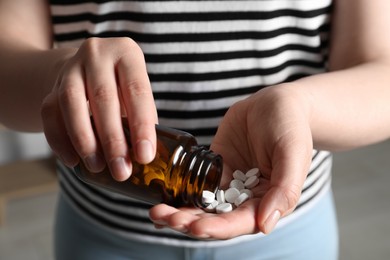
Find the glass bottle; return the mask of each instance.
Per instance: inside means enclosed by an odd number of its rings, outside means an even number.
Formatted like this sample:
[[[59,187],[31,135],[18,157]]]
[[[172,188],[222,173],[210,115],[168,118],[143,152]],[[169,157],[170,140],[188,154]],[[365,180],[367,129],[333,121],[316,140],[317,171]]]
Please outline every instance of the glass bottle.
[[[176,129],[165,127],[160,125],[156,125],[157,140],[157,151],[155,159],[151,163],[144,165],[136,162],[130,142],[130,135],[127,120],[123,119],[123,123],[124,132],[130,148],[130,154],[133,165],[133,170],[130,178],[121,182],[114,180],[107,167],[102,172],[96,173],[89,172],[83,163],[75,167],[76,175],[84,182],[104,188],[154,205],[162,202],[176,207],[186,205],[200,207],[206,207],[202,201],[202,192],[206,189],[215,193],[219,187],[222,174],[222,157],[214,153],[203,146],[199,146],[195,138],[191,134]]]

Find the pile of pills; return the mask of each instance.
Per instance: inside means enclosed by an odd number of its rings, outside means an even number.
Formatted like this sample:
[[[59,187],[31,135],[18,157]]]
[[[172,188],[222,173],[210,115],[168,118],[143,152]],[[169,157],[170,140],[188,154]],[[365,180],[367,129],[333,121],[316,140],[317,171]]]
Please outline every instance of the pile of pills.
[[[205,190],[202,195],[203,203],[207,205],[204,209],[209,212],[226,213],[231,211],[249,199],[253,197],[253,193],[251,189],[257,186],[259,182],[260,173],[258,168],[253,168],[245,173],[239,170],[234,171],[232,181],[231,181],[227,190],[219,190],[214,194],[213,192]]]

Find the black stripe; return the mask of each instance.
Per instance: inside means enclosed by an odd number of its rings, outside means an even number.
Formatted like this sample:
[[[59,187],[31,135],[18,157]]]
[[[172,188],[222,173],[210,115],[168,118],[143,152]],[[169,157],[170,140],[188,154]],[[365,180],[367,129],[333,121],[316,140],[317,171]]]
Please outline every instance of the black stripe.
[[[105,218],[100,215],[88,210],[73,196],[72,192],[68,191],[64,184],[60,183],[61,190],[64,192],[67,197],[69,197],[76,206],[89,217],[97,221],[104,226],[108,227],[115,230],[122,232],[136,233],[142,235],[147,235],[152,236],[158,238],[162,237],[167,238],[172,238],[180,240],[191,241],[196,241],[198,240],[182,235],[177,235],[169,233],[159,232],[153,232],[141,229],[142,228],[131,228],[109,220]],[[127,217],[127,222],[129,219]]]
[[[323,172],[324,172],[328,170],[329,169],[324,169],[312,183],[306,187],[302,189],[302,193],[303,193],[310,189],[313,185],[317,183],[322,176]]]
[[[303,36],[314,37],[318,35],[318,31],[292,27],[286,27],[270,31],[255,31],[223,32],[201,33],[178,33],[156,34],[141,33],[129,31],[106,31],[99,33],[91,33],[85,30],[67,33],[59,33],[55,34],[55,40],[59,42],[84,39],[92,37],[100,37],[104,38],[109,37],[129,37],[137,42],[144,43],[159,43],[182,42],[193,42],[216,41],[238,40],[249,39],[257,40],[268,39],[286,34],[294,34]]]
[[[159,118],[166,118],[187,119],[191,119],[208,118],[223,117],[227,110],[227,108],[224,108],[220,109],[209,109],[205,110],[185,111],[170,110],[164,109],[158,109],[158,112]]]
[[[311,196],[305,201],[304,201],[297,205],[295,209],[294,210],[294,211],[298,211],[297,210],[305,205],[317,196],[325,187],[330,181],[330,175],[328,178],[318,190]]]
[[[333,156],[331,155],[333,154],[329,154],[326,156],[319,162],[318,163],[307,175],[307,177],[311,175],[312,174],[317,171],[318,168],[326,161]]]
[[[312,47],[310,46],[306,46],[302,44],[288,44],[274,49],[261,51],[254,50],[242,51],[229,52],[207,53],[191,53],[169,54],[159,54],[145,53],[145,60],[149,63],[156,63],[179,62],[191,62],[208,61],[229,60],[233,59],[254,58],[263,58],[272,57],[287,51],[301,51],[313,54],[322,52],[319,46]]]
[[[141,208],[147,210],[151,209],[151,205],[146,203],[134,201],[132,200],[128,200],[117,198],[113,198],[103,193],[93,186],[85,183],[79,180],[71,170],[68,170],[64,171],[65,166],[59,165],[58,168],[62,175],[63,177],[67,179],[67,182],[70,182],[70,178],[74,179],[82,188],[84,191],[85,189],[87,193],[90,193],[97,197],[99,197],[103,200],[107,201],[110,203],[115,203],[121,205],[125,207],[130,207]],[[75,189],[80,190],[75,186],[74,185]]]
[[[180,130],[187,132],[193,135],[198,137],[201,136],[214,136],[216,134],[217,128],[218,127],[210,127],[208,128],[180,128]]]
[[[238,96],[243,95],[249,95],[259,90],[264,86],[252,86],[241,88],[226,90],[217,91],[197,92],[154,92],[153,94],[155,100],[178,100],[182,101],[209,100],[223,98]]]
[[[64,6],[77,4],[86,3],[92,3],[101,4],[111,2],[113,1],[107,0],[50,0],[50,3],[53,5],[64,5]],[[135,0],[120,0],[125,2],[127,2],[125,1],[131,2]]]
[[[320,151],[318,150],[316,150],[314,155],[312,157],[312,161],[314,161],[314,160],[320,153]]]
[[[123,12],[113,12],[105,14],[82,13],[71,15],[52,15],[52,21],[55,24],[64,24],[72,22],[77,22],[88,21],[95,24],[110,21],[124,21],[147,22],[188,22],[219,21],[256,20],[264,20],[287,16],[291,16],[295,18],[311,18],[328,13],[330,8],[328,7],[319,9],[306,11],[287,9],[281,9],[273,11],[231,11],[223,12],[225,11],[215,12],[199,12],[195,13],[191,12],[171,13],[143,13],[127,11]]]
[[[270,75],[275,74],[285,69],[290,66],[306,66],[312,68],[319,68],[319,69],[324,67],[324,62],[317,62],[305,60],[289,60],[277,66],[270,68],[257,68],[241,70],[225,71],[218,72],[198,73],[169,73],[165,74],[149,73],[149,77],[152,82],[189,82],[206,81],[227,79],[236,78],[255,76],[266,76]]]
[[[97,203],[90,199],[83,193],[69,180],[67,175],[63,175],[65,181],[71,186],[73,190],[77,191],[78,195],[81,197],[100,211],[102,211],[115,216],[119,218],[121,218],[125,221],[131,219],[134,221],[145,223],[151,223],[150,219],[146,217],[135,216],[135,215],[123,213],[124,212],[114,210],[103,205],[104,204]],[[116,201],[113,202],[116,203]]]

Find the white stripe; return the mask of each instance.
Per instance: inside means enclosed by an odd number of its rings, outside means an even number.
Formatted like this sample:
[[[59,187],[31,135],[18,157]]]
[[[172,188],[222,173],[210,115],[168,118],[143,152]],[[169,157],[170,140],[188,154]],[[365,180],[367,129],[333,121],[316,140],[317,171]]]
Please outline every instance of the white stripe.
[[[135,207],[133,207],[129,205],[123,206],[119,204],[114,204],[104,199],[104,197],[98,196],[84,188],[80,183],[80,181],[76,180],[74,176],[70,176],[66,180],[63,176],[63,182],[68,183],[72,183],[74,187],[75,186],[76,186],[80,193],[84,195],[88,198],[88,200],[104,207],[108,209],[116,211],[134,216],[146,218],[148,219],[149,218],[148,211],[141,208]],[[66,187],[70,187],[74,190],[70,185]]]
[[[56,33],[70,33],[85,30],[91,33],[97,34],[108,31],[114,31],[129,30],[133,32],[156,34],[179,33],[204,33],[227,32],[245,32],[254,30],[258,31],[262,28],[267,31],[269,31],[294,26],[294,27],[309,30],[315,30],[328,19],[328,15],[324,14],[316,17],[301,19],[294,17],[280,17],[268,20],[253,20],[221,21],[191,22],[158,22],[156,23],[124,21],[107,21],[96,24],[88,21],[84,21],[62,24],[55,24],[54,29]]]
[[[250,50],[265,51],[273,50],[277,48],[285,46],[287,44],[297,44],[310,47],[317,47],[320,43],[320,38],[317,36],[312,37],[308,36],[293,34],[285,34],[268,39],[255,40],[255,39],[232,40],[220,41],[194,42],[182,42],[160,43],[139,43],[140,46],[145,53],[150,54],[158,54],[203,53],[227,52],[244,51]]]
[[[229,11],[233,12],[248,11],[273,11],[283,9],[301,10],[303,11],[323,8],[329,6],[332,0],[299,1],[297,0],[279,0],[277,1],[269,1],[265,4],[261,1],[179,1],[141,2],[133,1],[135,2],[110,2],[101,4],[89,3],[70,5],[52,5],[51,10],[54,15],[65,15],[80,14],[85,12],[89,12],[95,14],[107,14],[113,12],[121,12],[124,10],[143,13],[164,13],[169,12],[173,13],[194,12],[220,12]]]
[[[213,137],[214,136],[208,136],[206,137],[202,136],[200,137],[196,137],[196,139],[198,143],[198,144],[209,145],[212,143]]]
[[[155,103],[157,108],[161,108],[178,111],[198,111],[202,110],[206,111],[212,109],[222,109],[226,108],[240,100],[244,99],[250,95],[246,95],[244,96],[237,96],[225,98],[220,98],[209,100],[195,100],[190,102],[186,101],[159,100],[156,100]]]
[[[64,177],[60,176],[61,180],[66,189],[70,192],[77,202],[81,204],[86,210],[103,218],[114,223],[121,225],[127,228],[132,228],[138,230],[142,230],[157,233],[161,232],[162,233],[173,233],[180,234],[170,230],[167,230],[163,232],[155,229],[153,223],[145,223],[136,221],[132,221],[128,219],[124,219],[112,214],[103,211],[96,207],[88,201],[83,198],[80,193],[73,189],[73,188]],[[114,206],[117,207],[117,205]]]
[[[159,118],[159,124],[166,126],[168,126],[174,128],[199,128],[199,126],[204,127],[217,127],[222,119],[222,117],[218,117],[214,118],[206,118],[194,119],[190,118],[186,119],[181,119],[163,118]]]
[[[318,153],[316,157],[314,158],[313,159],[312,163],[310,167],[309,171],[313,171],[313,169],[315,169],[321,162],[322,164],[323,159],[331,154],[329,151],[325,151],[321,150],[323,151],[318,151]],[[317,150],[312,150],[315,151]],[[314,157],[314,152],[313,155]]]
[[[157,43],[138,43],[145,54],[176,54],[201,53],[208,54],[206,53],[245,51],[251,51],[255,50],[260,51],[266,51],[273,50],[277,48],[285,46],[287,44],[297,44],[309,47],[316,47],[320,45],[320,38],[317,36],[312,37],[308,36],[293,34],[285,34],[268,39],[256,40],[252,39],[235,40],[219,41],[193,42],[179,42]],[[59,47],[79,47],[84,41],[84,39],[79,39],[77,40],[71,40],[57,43]]]

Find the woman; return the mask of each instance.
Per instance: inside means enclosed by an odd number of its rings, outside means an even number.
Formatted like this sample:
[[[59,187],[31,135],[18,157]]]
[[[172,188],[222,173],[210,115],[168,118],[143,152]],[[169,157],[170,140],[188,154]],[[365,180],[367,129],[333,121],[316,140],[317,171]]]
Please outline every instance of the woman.
[[[1,122],[14,129],[24,131],[44,131],[53,152],[60,158],[59,169],[62,189],[57,213],[56,236],[56,255],[59,259],[215,259],[337,259],[337,228],[330,184],[331,151],[354,148],[388,139],[390,131],[389,81],[390,37],[382,33],[387,27],[390,4],[385,1],[346,0],[333,2],[329,0],[226,1],[52,1],[2,0],[0,9],[1,103]],[[163,204],[152,207],[139,202],[80,182],[71,170],[82,160],[92,172],[98,172],[107,165],[117,181],[125,181],[131,174],[131,163],[121,124],[122,114],[127,116],[137,161],[148,164],[157,152],[154,125],[158,123],[188,131],[224,158],[224,181],[228,180],[235,169],[247,170],[256,166],[261,170],[264,183],[252,199],[230,213],[215,215],[191,208],[174,208]],[[93,133],[90,122],[90,112],[96,122],[97,136]]]

